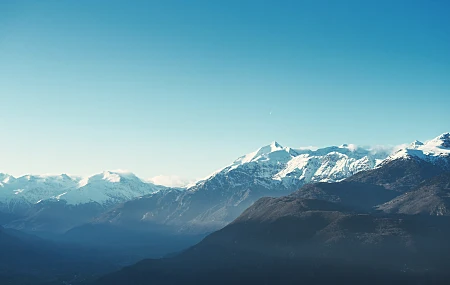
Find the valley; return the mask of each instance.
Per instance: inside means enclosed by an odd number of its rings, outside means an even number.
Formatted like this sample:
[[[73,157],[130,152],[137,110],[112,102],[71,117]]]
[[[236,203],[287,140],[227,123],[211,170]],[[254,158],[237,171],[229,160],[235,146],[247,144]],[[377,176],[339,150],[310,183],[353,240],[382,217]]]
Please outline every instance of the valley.
[[[351,150],[345,146],[297,151],[274,143],[238,159],[230,165],[186,188],[170,188],[146,182],[129,173],[107,172],[85,179],[78,179],[67,176],[31,176],[15,178],[8,175],[2,175],[2,245],[6,251],[2,276],[12,284],[33,284],[34,279],[53,284],[72,278],[71,284],[124,284],[125,280],[133,280],[133,284],[171,284],[194,277],[193,272],[209,276],[211,271],[221,276],[227,271],[248,268],[232,278],[260,278],[252,276],[263,268],[277,264],[290,264],[281,270],[286,278],[301,268],[305,270],[314,264],[313,272],[331,268],[339,274],[356,266],[368,274],[392,274],[401,278],[427,278],[423,270],[445,275],[443,268],[449,263],[440,255],[448,250],[446,240],[450,238],[448,213],[449,169],[448,133],[424,143],[415,143],[390,155],[357,148]],[[164,272],[179,270],[180,274],[167,277]],[[207,278],[198,284],[207,284],[214,281]],[[24,272],[14,270],[25,267],[30,269]],[[42,259],[47,264],[42,271]]]

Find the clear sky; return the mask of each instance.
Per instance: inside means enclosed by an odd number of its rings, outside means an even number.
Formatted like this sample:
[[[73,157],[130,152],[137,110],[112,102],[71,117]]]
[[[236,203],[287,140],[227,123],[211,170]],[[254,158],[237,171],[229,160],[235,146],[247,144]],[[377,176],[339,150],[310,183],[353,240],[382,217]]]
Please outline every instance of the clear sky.
[[[17,175],[27,173],[66,173],[86,175],[109,169],[127,169],[145,178],[162,174],[193,178],[200,178],[229,163],[237,157],[275,140],[284,145],[293,147],[313,145],[320,146],[348,143],[367,145],[391,145],[432,138],[450,129],[450,0],[337,1],[249,1],[241,0],[169,1],[117,1],[111,0],[41,1],[1,0],[0,5],[0,147],[0,171]]]

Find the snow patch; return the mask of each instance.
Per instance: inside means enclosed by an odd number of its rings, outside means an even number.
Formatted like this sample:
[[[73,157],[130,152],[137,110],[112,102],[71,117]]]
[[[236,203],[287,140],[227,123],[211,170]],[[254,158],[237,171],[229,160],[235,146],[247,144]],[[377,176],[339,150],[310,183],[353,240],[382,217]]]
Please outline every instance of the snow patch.
[[[105,204],[125,202],[134,198],[156,192],[165,187],[157,186],[151,183],[144,182],[132,173],[127,171],[119,170],[117,171],[105,171],[99,174],[84,178],[70,176],[66,174],[58,175],[51,174],[41,175],[26,175],[16,178],[2,174],[0,174],[0,179],[7,180],[8,183],[2,183],[2,191],[0,191],[0,204],[11,204],[32,205],[48,199],[64,200],[69,204],[80,204],[94,202],[104,205]]]
[[[327,182],[339,181],[348,177],[360,171],[374,168],[379,163],[391,154],[383,149],[378,150],[370,148],[366,148],[351,144],[321,148],[299,148],[293,149],[288,147],[284,147],[277,143],[273,142],[237,159],[231,164],[226,167],[219,170],[194,184],[188,185],[188,191],[196,191],[203,184],[217,176],[226,177],[232,172],[238,172],[245,176],[252,177],[256,182],[267,181],[273,181],[273,183],[281,183],[288,188],[306,183],[322,181]],[[246,181],[238,180],[240,181],[233,181],[233,186],[238,186]],[[270,185],[265,185],[265,187],[270,187]]]
[[[388,158],[385,160],[388,161],[410,157],[415,157],[427,161],[434,163],[450,157],[450,133],[445,133],[431,140],[429,140],[424,143],[416,141],[400,149]]]

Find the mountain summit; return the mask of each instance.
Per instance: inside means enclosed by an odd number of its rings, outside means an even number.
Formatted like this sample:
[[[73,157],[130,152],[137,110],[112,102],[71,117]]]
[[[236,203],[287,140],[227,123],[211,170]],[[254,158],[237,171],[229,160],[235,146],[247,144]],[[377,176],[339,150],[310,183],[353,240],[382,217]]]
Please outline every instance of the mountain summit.
[[[444,167],[450,171],[450,133],[444,133],[439,136],[433,139],[429,140],[424,143],[417,141],[413,142],[408,146],[399,150],[388,158],[386,159],[385,163],[393,160],[400,159],[405,159],[412,158],[421,160],[426,161],[439,166]]]

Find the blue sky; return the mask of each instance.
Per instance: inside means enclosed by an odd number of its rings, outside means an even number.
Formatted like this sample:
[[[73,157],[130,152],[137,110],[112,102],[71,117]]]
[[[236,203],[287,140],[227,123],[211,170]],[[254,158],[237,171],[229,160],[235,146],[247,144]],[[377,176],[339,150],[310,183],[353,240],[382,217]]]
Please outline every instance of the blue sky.
[[[107,169],[128,169],[146,178],[161,174],[200,178],[229,163],[235,158],[274,140],[286,146],[357,144],[368,145],[392,145],[431,138],[450,130],[450,22],[448,1],[403,0],[389,1],[233,1],[100,1],[92,0],[62,1],[20,1],[5,0],[0,2],[0,99],[1,149],[0,170],[17,175],[25,173],[56,173],[91,174]]]

